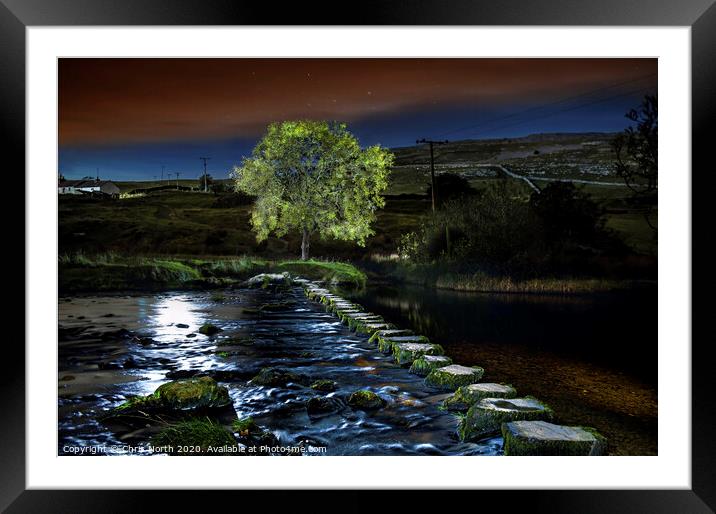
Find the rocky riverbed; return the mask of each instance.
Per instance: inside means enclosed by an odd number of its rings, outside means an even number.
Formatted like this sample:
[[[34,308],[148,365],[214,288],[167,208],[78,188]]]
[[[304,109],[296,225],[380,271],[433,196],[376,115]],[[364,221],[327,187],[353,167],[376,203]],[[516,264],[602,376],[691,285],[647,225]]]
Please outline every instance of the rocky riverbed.
[[[475,442],[462,442],[458,436],[459,415],[440,407],[451,393],[425,386],[424,377],[398,365],[392,356],[379,352],[367,334],[352,331],[322,305],[307,299],[301,286],[293,286],[281,291],[259,287],[207,292],[178,292],[161,294],[89,296],[59,298],[59,372],[58,376],[59,454],[85,454],[163,453],[156,442],[170,438],[168,418],[147,416],[146,422],[119,427],[108,418],[118,407],[155,392],[162,384],[206,376],[215,380],[217,398],[226,387],[231,411],[215,417],[214,422],[240,442],[253,434],[261,434],[262,453],[320,455],[501,455],[504,440],[498,435]]]

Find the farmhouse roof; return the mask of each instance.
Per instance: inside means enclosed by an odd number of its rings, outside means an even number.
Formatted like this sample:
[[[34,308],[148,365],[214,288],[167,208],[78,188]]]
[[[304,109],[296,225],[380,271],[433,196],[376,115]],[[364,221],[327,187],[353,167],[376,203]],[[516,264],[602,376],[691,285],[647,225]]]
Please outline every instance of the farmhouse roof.
[[[100,187],[106,184],[113,184],[113,182],[108,180],[98,181],[93,179],[91,180],[63,180],[59,181],[59,187],[73,187],[77,188],[88,187]]]

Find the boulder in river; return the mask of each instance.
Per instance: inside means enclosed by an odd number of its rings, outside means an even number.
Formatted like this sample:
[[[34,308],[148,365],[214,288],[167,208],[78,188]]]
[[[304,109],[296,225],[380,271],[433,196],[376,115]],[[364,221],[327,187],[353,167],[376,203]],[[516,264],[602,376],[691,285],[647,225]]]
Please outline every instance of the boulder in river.
[[[425,355],[444,355],[444,350],[439,344],[423,343],[405,342],[403,343],[397,343],[393,344],[393,354],[395,362],[401,366],[406,366],[411,364],[417,359]]]
[[[232,406],[232,402],[226,387],[218,385],[215,380],[207,376],[172,381],[164,384],[158,388],[150,395],[131,398],[111,411],[107,417],[146,417],[151,414],[158,413],[173,415],[181,415],[188,412],[203,412],[215,410],[222,410]]]
[[[246,287],[253,288],[261,288],[265,289],[270,288],[281,288],[290,287],[292,284],[292,280],[290,275],[287,271],[279,274],[263,273],[250,278],[242,284]]]
[[[462,386],[478,382],[484,374],[484,369],[478,366],[469,367],[453,364],[448,366],[437,368],[430,372],[427,376],[425,380],[426,385],[440,389],[453,391]]]
[[[269,387],[284,387],[290,383],[294,383],[304,385],[307,383],[307,377],[282,368],[272,368],[270,367],[261,369],[257,375],[251,379],[250,384]]]
[[[461,419],[458,429],[458,434],[461,440],[466,441],[479,440],[500,433],[502,423],[521,421],[550,420],[552,416],[552,411],[547,405],[532,397],[510,399],[500,398],[487,398],[482,400],[470,407],[465,416]]]
[[[319,397],[311,397],[306,403],[306,407],[307,413],[311,416],[315,416],[329,414],[339,411],[344,408],[343,402],[339,399],[333,396],[321,396]]]
[[[351,394],[348,400],[348,404],[352,407],[364,410],[373,410],[381,408],[386,405],[386,401],[374,392],[367,390],[360,390]]]
[[[221,331],[222,331],[222,329],[210,323],[204,323],[198,330],[198,332],[202,334],[207,336],[211,336]]]
[[[474,404],[486,398],[514,398],[517,394],[516,389],[509,385],[493,383],[477,383],[459,387],[453,395],[444,400],[443,407],[448,410],[461,411],[466,411]]]
[[[504,441],[504,455],[512,455],[565,456],[586,456],[605,455],[607,444],[607,440],[591,427],[557,425],[544,421],[512,421],[514,422],[503,423],[501,428]]]
[[[452,359],[443,355],[424,355],[419,358],[414,360],[411,365],[409,372],[421,376],[426,376],[434,369],[452,364]]]
[[[318,391],[326,392],[330,392],[335,391],[337,387],[337,383],[335,381],[327,379],[320,379],[311,384],[311,388]]]

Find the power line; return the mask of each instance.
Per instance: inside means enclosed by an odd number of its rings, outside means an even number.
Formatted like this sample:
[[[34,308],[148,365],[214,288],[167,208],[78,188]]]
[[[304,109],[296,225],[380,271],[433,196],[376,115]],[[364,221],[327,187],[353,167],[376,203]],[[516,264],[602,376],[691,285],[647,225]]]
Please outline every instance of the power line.
[[[542,115],[533,117],[529,119],[518,121],[517,122],[488,129],[471,134],[472,137],[502,129],[523,124],[532,121],[539,119],[551,117],[562,113],[580,109],[619,98],[631,95],[638,92],[642,92],[650,90],[650,88],[641,88],[616,95],[601,99],[581,105],[575,106],[549,113],[546,113]]]
[[[581,98],[590,96],[594,94],[628,84],[637,82],[657,76],[657,74],[650,74],[644,76],[592,90],[576,95],[568,97],[542,105],[526,109],[518,112],[503,116],[498,116],[488,119],[476,124],[448,131],[438,135],[441,137],[455,133],[473,129],[496,121],[500,121],[516,117],[526,113],[539,110]]]

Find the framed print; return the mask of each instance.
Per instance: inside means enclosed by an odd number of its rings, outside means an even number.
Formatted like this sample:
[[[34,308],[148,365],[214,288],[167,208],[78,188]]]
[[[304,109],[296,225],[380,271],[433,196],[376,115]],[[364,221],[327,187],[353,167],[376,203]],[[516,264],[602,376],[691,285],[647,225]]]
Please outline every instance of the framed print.
[[[4,1],[2,13],[3,111],[11,141],[26,177],[26,338],[6,373],[3,508],[16,512],[43,510],[96,511],[109,502],[128,512],[142,508],[140,489],[171,489],[176,502],[188,501],[183,489],[219,490],[350,489],[357,503],[363,489],[464,490],[477,495],[510,495],[553,511],[709,512],[714,507],[711,381],[705,343],[692,335],[692,164],[705,159],[712,109],[715,8],[707,0],[674,7],[652,2],[569,5],[469,2],[367,3],[347,25],[326,11],[314,18],[300,9],[194,2],[136,4]]]

